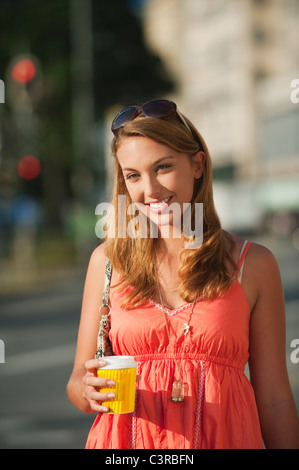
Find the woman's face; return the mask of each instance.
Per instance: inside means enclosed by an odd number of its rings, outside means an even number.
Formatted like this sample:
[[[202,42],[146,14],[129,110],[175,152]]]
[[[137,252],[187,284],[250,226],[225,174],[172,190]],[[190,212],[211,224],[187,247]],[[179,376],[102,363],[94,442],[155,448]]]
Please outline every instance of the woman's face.
[[[167,146],[161,144],[151,139],[143,137],[127,137],[122,140],[117,152],[117,157],[122,170],[128,192],[133,202],[137,203],[137,207],[155,222],[159,225],[169,224],[173,224],[173,216],[170,205],[174,203],[180,207],[180,214],[182,214],[183,208],[183,203],[190,203],[193,195],[194,179],[200,178],[203,172],[204,160],[204,152],[199,152],[193,157],[178,152]]]

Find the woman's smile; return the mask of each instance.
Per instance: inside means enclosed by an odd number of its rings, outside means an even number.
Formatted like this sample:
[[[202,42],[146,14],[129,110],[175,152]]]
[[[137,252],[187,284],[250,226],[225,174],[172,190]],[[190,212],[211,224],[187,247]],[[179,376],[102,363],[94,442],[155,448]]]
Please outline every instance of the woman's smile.
[[[161,213],[166,210],[167,210],[173,198],[173,196],[169,196],[162,200],[155,201],[147,203],[144,204],[147,206],[149,206],[150,211],[154,212],[155,213]]]

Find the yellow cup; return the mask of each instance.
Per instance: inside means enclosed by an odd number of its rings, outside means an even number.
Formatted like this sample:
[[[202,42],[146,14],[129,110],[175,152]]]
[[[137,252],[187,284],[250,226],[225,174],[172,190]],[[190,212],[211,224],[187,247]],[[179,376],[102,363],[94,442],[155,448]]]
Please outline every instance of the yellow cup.
[[[115,383],[115,387],[106,387],[101,388],[101,393],[107,393],[111,392],[115,393],[115,399],[102,402],[102,405],[109,408],[109,413],[129,413],[134,411],[135,406],[136,376],[137,364],[132,356],[106,356],[102,359],[106,362],[105,366],[97,370],[98,377],[112,379]]]

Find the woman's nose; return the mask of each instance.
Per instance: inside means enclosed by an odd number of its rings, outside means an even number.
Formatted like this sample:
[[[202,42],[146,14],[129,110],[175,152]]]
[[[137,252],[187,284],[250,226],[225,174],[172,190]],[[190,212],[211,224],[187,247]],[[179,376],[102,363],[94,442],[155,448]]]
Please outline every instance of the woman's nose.
[[[144,189],[144,193],[145,197],[150,198],[148,197],[154,198],[158,196],[161,191],[162,186],[154,175],[151,175],[145,178],[145,180],[144,185],[145,183]]]

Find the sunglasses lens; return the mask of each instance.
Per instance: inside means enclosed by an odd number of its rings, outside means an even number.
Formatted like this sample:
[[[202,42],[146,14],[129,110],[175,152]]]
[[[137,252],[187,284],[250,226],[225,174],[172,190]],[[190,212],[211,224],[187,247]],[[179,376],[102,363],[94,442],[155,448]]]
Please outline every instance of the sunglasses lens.
[[[135,116],[138,109],[138,107],[136,106],[131,106],[120,112],[115,118],[112,123],[112,124],[111,128],[113,132],[117,131],[118,129],[126,123],[134,119]]]
[[[176,104],[168,100],[153,100],[143,105],[143,111],[146,116],[156,118],[160,118],[167,117],[171,115],[176,111]]]
[[[146,103],[142,107],[135,106],[131,106],[125,109],[118,114],[115,118],[112,123],[111,130],[115,135],[119,129],[128,122],[134,120],[139,113],[140,112],[144,114],[145,116],[160,119],[166,118],[171,116],[176,113],[176,104],[169,100],[153,100]]]

